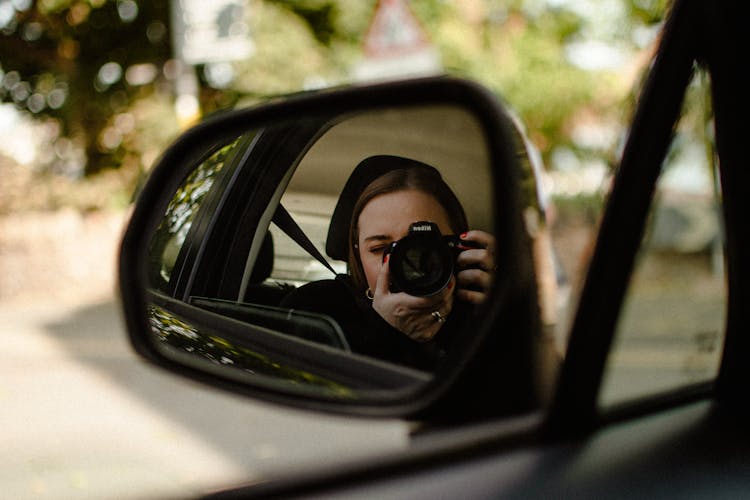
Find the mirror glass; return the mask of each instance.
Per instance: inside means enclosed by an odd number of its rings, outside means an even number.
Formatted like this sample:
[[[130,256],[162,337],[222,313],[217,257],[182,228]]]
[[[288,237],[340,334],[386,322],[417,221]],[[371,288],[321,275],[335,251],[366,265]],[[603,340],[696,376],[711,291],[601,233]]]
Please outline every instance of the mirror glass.
[[[148,313],[154,344],[168,357],[204,370],[279,390],[352,399],[371,397],[383,391],[411,390],[427,381],[460,341],[471,333],[477,310],[492,284],[493,215],[490,159],[484,131],[474,115],[454,104],[379,109],[299,120],[247,131],[196,155],[194,167],[173,194],[150,241],[148,260]],[[464,268],[471,271],[468,284],[456,277]],[[387,272],[379,271],[385,259],[389,262]]]

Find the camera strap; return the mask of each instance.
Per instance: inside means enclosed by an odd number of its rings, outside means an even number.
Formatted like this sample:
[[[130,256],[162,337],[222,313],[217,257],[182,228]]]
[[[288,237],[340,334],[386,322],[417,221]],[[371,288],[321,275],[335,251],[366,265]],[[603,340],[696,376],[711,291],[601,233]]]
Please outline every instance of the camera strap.
[[[273,216],[272,220],[276,225],[280,229],[298,244],[302,248],[315,258],[335,275],[338,274],[314,245],[285,208],[280,203]]]

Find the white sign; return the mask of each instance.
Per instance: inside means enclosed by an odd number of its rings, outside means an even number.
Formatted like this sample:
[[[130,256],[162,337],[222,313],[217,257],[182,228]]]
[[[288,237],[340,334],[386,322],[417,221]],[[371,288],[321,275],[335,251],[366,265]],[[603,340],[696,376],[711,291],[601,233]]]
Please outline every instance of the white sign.
[[[353,68],[353,78],[362,81],[438,74],[443,71],[440,55],[430,43],[426,34],[404,0],[379,0],[364,40],[364,59]]]
[[[379,0],[373,18],[365,36],[364,49],[366,57],[387,57],[420,50],[428,45],[427,38],[418,21],[403,0]]]
[[[178,58],[191,65],[246,59],[254,53],[255,47],[250,35],[246,17],[246,2],[242,0],[172,0],[172,22],[174,47]]]

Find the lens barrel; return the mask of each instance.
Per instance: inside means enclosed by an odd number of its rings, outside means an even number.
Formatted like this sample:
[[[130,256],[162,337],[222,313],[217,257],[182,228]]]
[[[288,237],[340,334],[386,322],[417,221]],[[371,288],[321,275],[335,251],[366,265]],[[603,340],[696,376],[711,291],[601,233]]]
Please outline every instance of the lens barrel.
[[[443,238],[436,224],[429,222],[416,222],[411,225],[407,236],[398,241],[393,243],[389,249],[389,261],[391,281],[389,289],[393,292],[403,292],[416,296],[429,296],[438,293],[444,289],[450,281],[454,271],[455,254]]]

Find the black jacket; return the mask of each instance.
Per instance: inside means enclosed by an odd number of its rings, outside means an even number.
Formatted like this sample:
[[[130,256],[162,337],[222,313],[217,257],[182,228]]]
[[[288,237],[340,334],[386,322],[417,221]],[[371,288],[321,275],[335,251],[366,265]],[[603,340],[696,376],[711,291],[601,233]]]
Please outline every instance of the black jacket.
[[[363,295],[356,293],[349,276],[340,274],[334,279],[311,282],[291,292],[281,303],[281,307],[309,311],[327,315],[336,320],[342,329],[353,352],[427,371],[434,371],[446,355],[470,311],[468,306],[458,302],[454,303],[453,311],[444,325],[429,342],[416,342],[387,323],[372,307],[372,302]]]

